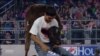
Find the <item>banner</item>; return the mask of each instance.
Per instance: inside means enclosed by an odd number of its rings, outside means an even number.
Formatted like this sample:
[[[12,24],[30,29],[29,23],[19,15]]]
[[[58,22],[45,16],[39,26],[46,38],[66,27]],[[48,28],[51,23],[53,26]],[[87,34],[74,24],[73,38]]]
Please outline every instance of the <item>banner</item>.
[[[64,46],[63,48],[67,50],[65,51],[68,51],[75,56],[94,56],[95,54],[95,50],[100,46],[90,46],[86,45],[88,46]]]

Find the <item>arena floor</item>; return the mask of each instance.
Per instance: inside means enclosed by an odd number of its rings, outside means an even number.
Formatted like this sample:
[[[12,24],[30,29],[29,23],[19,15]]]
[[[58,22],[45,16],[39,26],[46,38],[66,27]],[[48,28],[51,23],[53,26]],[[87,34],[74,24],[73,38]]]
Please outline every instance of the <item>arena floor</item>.
[[[25,45],[1,45],[2,50],[1,51],[2,55],[1,53],[1,56],[25,56],[24,53],[25,55],[24,46]],[[30,48],[29,55],[27,56],[32,56],[34,53],[37,54],[34,48],[34,45],[31,45]]]

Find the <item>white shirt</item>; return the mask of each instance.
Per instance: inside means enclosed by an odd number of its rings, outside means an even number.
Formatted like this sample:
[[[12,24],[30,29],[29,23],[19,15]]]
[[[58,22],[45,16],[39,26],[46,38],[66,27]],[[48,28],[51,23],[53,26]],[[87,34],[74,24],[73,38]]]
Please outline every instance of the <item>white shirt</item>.
[[[42,17],[37,18],[34,22],[29,32],[34,35],[38,35],[36,36],[39,37],[41,40],[42,41],[45,43],[48,43],[49,41],[49,39],[42,34],[41,31],[42,28],[46,28],[47,29],[51,27],[51,26],[55,26],[58,27],[58,23],[56,19],[54,19],[49,23],[46,22],[44,16],[40,16]]]

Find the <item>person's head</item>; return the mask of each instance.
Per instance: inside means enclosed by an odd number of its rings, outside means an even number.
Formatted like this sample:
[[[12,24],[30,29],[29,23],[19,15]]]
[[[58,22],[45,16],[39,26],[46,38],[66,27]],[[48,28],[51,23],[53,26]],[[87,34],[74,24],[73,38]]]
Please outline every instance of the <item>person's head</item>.
[[[52,21],[52,19],[54,19],[56,15],[56,11],[54,7],[50,6],[46,6],[45,15],[45,21],[48,23]]]
[[[61,43],[60,37],[61,33],[60,35],[60,29],[58,27],[54,26],[53,26],[49,28],[48,31],[48,36],[50,37],[48,37],[50,41],[51,45],[60,45]]]
[[[7,39],[11,39],[12,35],[13,34],[9,31],[5,32],[5,38]]]
[[[60,45],[61,43],[60,37],[61,33],[60,35],[60,29],[58,27],[54,26],[53,26],[48,29],[41,29],[41,32],[45,35],[47,35],[50,41],[50,44],[54,46],[55,45]]]

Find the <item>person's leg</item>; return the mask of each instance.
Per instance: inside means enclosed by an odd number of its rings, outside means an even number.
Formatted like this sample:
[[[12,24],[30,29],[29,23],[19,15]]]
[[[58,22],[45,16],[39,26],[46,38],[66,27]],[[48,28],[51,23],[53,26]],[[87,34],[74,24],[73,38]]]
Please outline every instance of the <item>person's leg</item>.
[[[74,55],[70,53],[70,52],[65,50],[64,48],[60,47],[59,48],[59,49],[61,53],[62,56],[74,56]]]
[[[47,56],[47,52],[42,51],[40,47],[36,44],[35,43],[35,48],[37,52],[38,56]]]
[[[54,52],[60,55],[61,56],[73,56],[70,52],[65,50],[65,49],[61,47],[57,47],[53,49],[53,53]]]

